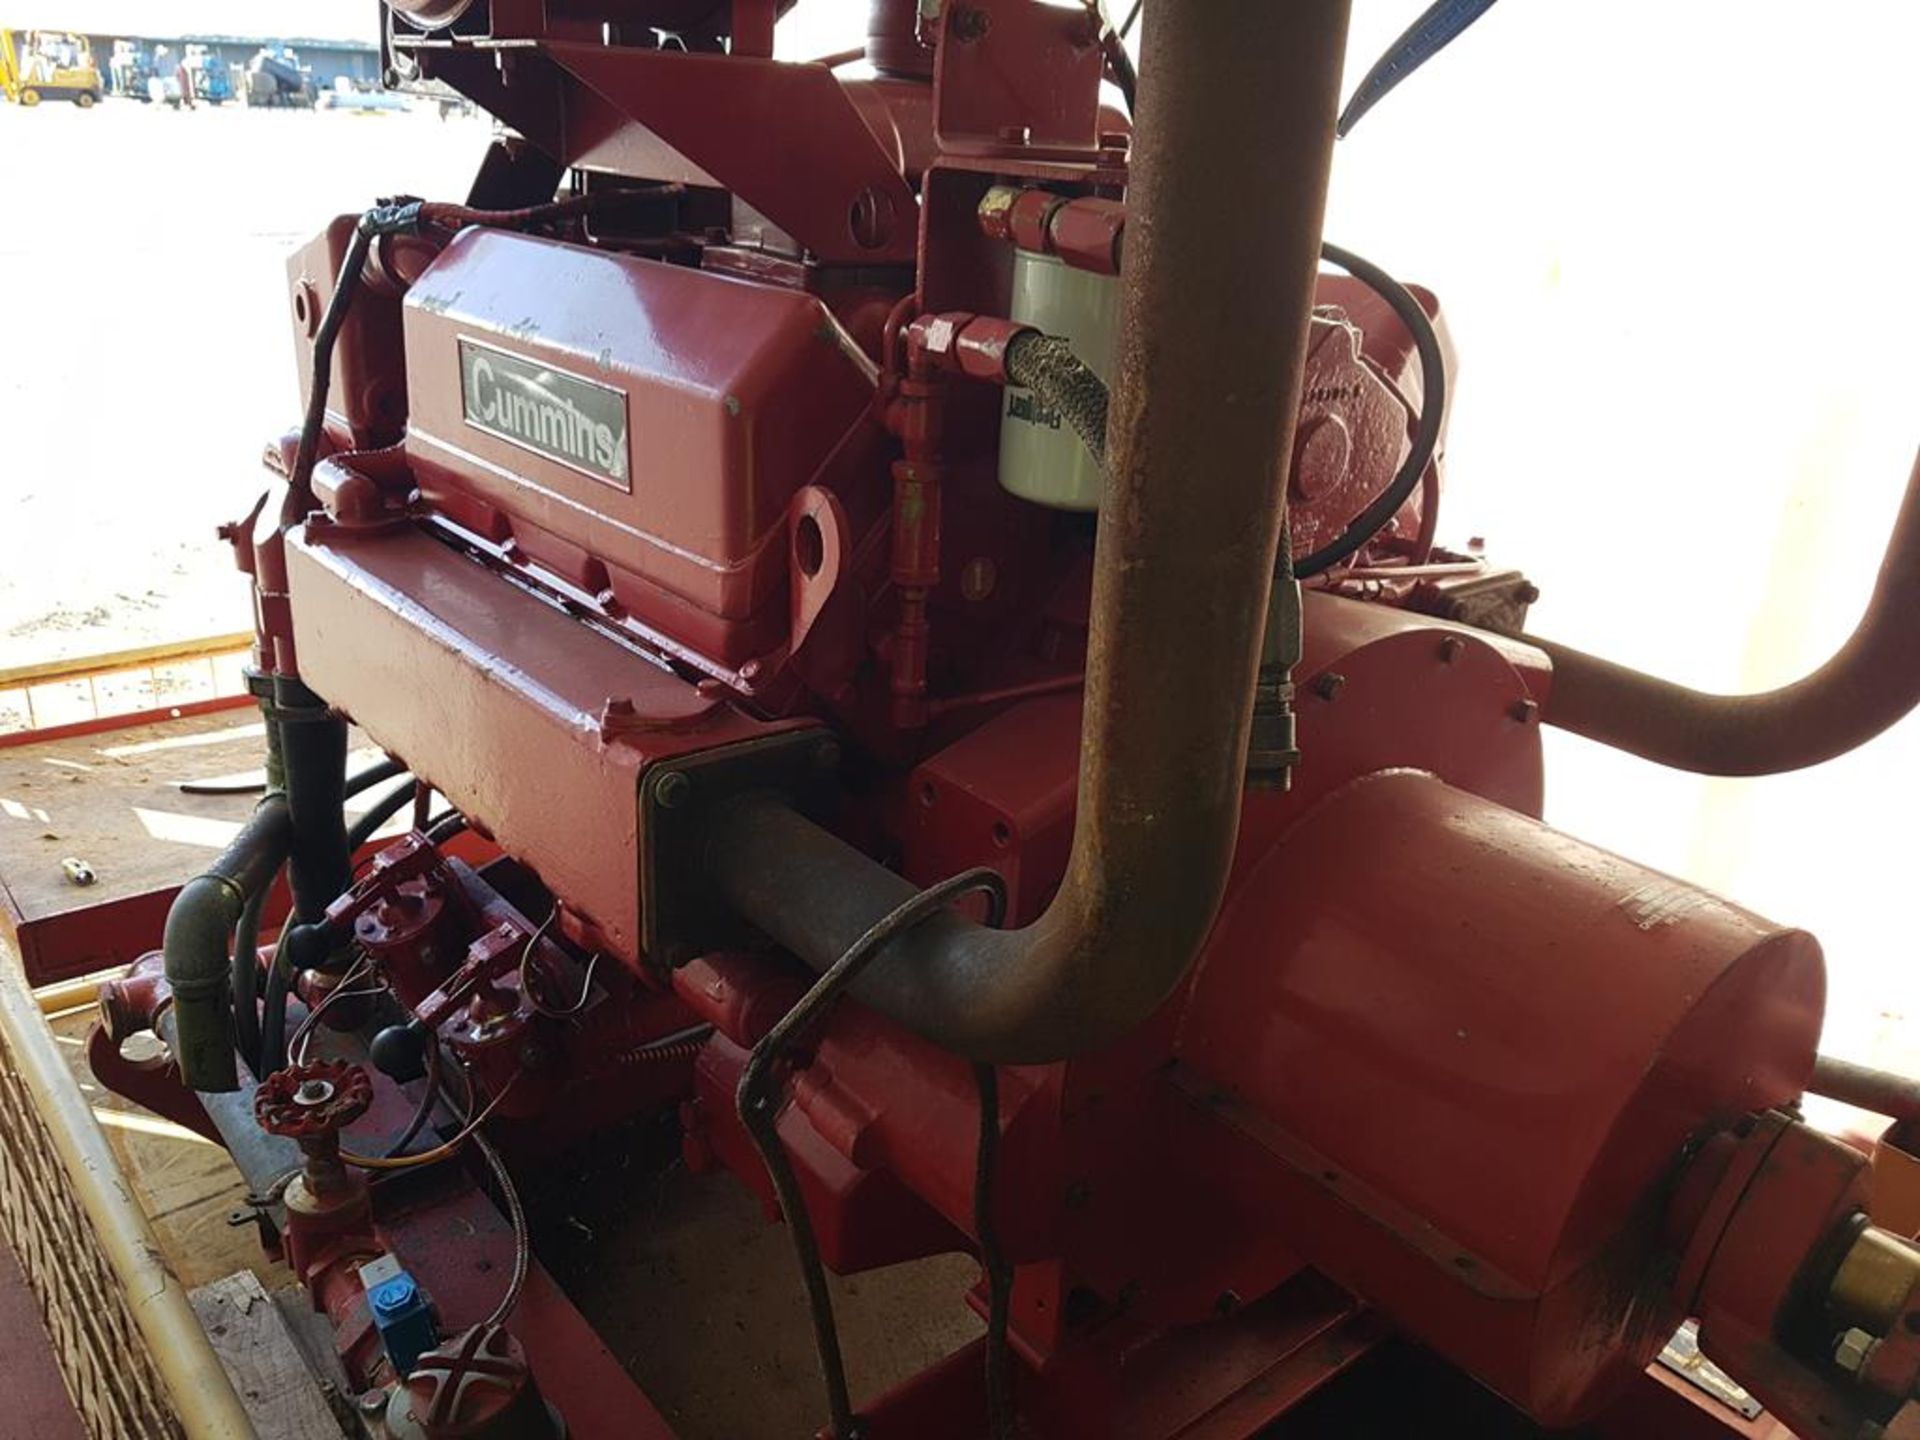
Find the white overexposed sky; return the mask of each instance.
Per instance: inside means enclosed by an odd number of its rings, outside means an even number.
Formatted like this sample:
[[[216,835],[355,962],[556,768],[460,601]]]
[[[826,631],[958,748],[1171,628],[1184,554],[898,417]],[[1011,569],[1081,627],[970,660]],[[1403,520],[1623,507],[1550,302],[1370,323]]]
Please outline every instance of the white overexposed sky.
[[[381,32],[377,0],[192,0],[9,0],[5,7],[6,23],[23,28],[63,29],[93,34],[124,35],[202,34],[269,37],[288,36],[313,39],[377,41]]]

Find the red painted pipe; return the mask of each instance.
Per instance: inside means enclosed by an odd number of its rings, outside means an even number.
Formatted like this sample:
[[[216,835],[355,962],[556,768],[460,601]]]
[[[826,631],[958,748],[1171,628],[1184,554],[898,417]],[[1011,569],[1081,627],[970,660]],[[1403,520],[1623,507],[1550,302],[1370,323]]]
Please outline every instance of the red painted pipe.
[[[1866,611],[1846,643],[1823,666],[1789,685],[1758,694],[1720,695],[1693,690],[1531,635],[1524,637],[1549,655],[1555,671],[1544,719],[1560,727],[1674,768],[1718,776],[1758,776],[1806,768],[1855,749],[1890,728],[1920,704],[1920,460],[1917,456]]]

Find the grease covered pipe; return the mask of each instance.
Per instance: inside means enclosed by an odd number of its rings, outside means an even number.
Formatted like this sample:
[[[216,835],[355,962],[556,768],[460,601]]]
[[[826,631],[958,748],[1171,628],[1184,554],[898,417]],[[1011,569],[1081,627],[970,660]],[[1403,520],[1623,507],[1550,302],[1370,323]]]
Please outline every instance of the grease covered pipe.
[[[1691,689],[1529,634],[1523,638],[1547,653],[1553,662],[1553,681],[1543,720],[1607,745],[1671,767],[1708,775],[1746,777],[1781,773],[1820,764],[1858,747],[1890,728],[1920,704],[1920,459],[1917,455],[1865,613],[1844,645],[1818,669],[1786,686],[1757,694],[1721,695]]]
[[[1044,1063],[1103,1046],[1145,1019],[1183,976],[1215,919],[1236,839],[1254,684],[1284,502],[1283,475],[1300,397],[1349,8],[1345,0],[1163,0],[1148,8],[1119,341],[1108,431],[1108,471],[1098,539],[1076,829],[1065,881],[1046,913],[1023,931],[991,931],[943,911],[882,950],[854,991],[862,1000],[932,1040],[980,1061]],[[879,919],[916,892],[912,885],[774,800],[746,799],[717,815],[707,834],[709,870],[735,910],[816,968],[826,968]]]

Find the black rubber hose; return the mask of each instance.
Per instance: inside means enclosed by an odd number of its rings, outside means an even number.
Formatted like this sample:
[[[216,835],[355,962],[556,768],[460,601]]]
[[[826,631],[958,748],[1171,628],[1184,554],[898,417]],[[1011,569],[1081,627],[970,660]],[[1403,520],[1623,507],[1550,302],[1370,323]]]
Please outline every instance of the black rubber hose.
[[[330,383],[333,351],[363,275],[374,239],[382,235],[410,233],[418,228],[422,206],[418,201],[378,206],[364,213],[356,224],[312,345],[308,403],[281,513],[283,528],[302,523],[316,502],[310,483],[324,429]]]
[[[346,782],[343,789],[344,795],[350,797],[361,793],[375,785],[405,773],[407,768],[401,761],[385,759],[350,777]]]
[[[1294,562],[1294,577],[1303,579],[1318,575],[1354,555],[1390,523],[1423,479],[1437,446],[1445,415],[1446,385],[1444,358],[1431,321],[1415,297],[1388,273],[1368,260],[1329,242],[1322,242],[1322,256],[1355,277],[1385,301],[1411,333],[1420,362],[1423,388],[1423,401],[1409,452],[1391,483],[1333,541]]]
[[[271,878],[250,897],[237,922],[233,948],[231,992],[237,1050],[250,1069],[258,1063],[260,1052],[259,959],[258,954],[260,930],[264,908],[275,881]]]
[[[347,833],[348,854],[354,853],[371,838],[376,831],[403,808],[412,802],[419,789],[419,781],[412,781],[394,789],[391,793],[383,797],[357,819]]]
[[[275,712],[281,728],[286,790],[293,826],[293,842],[288,870],[294,913],[303,924],[319,921],[328,905],[351,884],[350,852],[344,815],[347,730],[345,722],[328,711],[324,702],[294,677],[275,677]]]
[[[256,1077],[264,1078],[284,1067],[286,1062],[287,1005],[291,987],[292,973],[287,956],[288,937],[296,922],[290,915],[283,925],[267,970],[261,1021],[261,1038],[258,1058],[254,1068]]]
[[[281,513],[283,527],[302,523],[315,504],[311,481],[324,425],[331,378],[333,350],[362,277],[375,232],[363,219],[355,228],[313,343],[308,403]]]
[[[1081,440],[1098,464],[1104,466],[1109,392],[1103,379],[1074,354],[1068,340],[1036,331],[1020,332],[1007,346],[1003,365],[1009,382],[1031,389],[1043,406],[1058,412]]]
[[[795,1004],[753,1047],[736,1088],[736,1110],[768,1173],[801,1271],[819,1365],[826,1390],[832,1434],[840,1440],[857,1440],[867,1429],[853,1409],[830,1292],[815,1233],[797,1177],[778,1131],[777,1079],[781,1062],[793,1044],[827,1012],[891,940],[968,895],[981,892],[987,898],[989,926],[997,927],[1005,918],[1007,895],[1005,880],[994,870],[977,867],[913,894],[864,931]],[[986,1182],[976,1182],[990,1192],[993,1156],[989,1154]],[[989,1236],[982,1239],[997,1258],[997,1243]]]
[[[163,933],[163,964],[173,996],[178,1038],[174,1057],[186,1086],[196,1091],[229,1092],[238,1088],[229,949],[238,923],[255,895],[268,887],[289,850],[293,833],[287,797],[274,793],[263,800],[241,831],[206,871],[182,887],[169,910]]]

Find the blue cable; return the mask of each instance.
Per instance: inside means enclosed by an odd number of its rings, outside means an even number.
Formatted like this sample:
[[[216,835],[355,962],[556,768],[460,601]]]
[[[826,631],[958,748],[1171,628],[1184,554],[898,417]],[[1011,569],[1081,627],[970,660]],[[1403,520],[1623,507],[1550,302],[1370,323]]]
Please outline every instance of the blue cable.
[[[1386,51],[1365,76],[1337,120],[1336,134],[1343,139],[1360,119],[1398,85],[1448,45],[1491,8],[1496,0],[1436,0]]]

